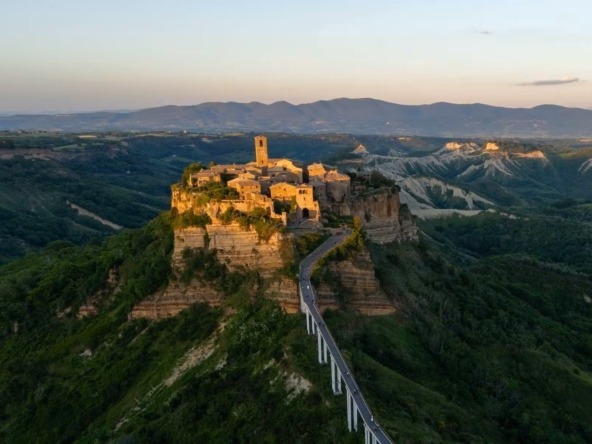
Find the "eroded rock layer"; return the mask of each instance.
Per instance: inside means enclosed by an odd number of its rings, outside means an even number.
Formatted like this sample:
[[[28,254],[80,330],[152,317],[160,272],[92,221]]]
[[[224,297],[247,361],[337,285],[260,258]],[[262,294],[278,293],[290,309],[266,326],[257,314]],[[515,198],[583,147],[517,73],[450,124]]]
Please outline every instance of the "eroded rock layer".
[[[291,314],[298,313],[300,309],[300,305],[298,293],[298,287],[295,281],[286,277],[269,280],[269,285],[266,290],[266,295],[271,298],[277,300],[280,305],[282,306],[286,313]]]
[[[360,220],[370,240],[376,243],[383,244],[405,240],[417,240],[417,230],[411,214],[401,207],[398,191],[385,187],[357,195],[347,202],[336,205],[333,210],[341,216],[353,216]]]
[[[188,285],[178,281],[170,282],[167,288],[163,291],[155,294],[134,306],[130,315],[131,318],[141,318],[158,319],[175,316],[181,311],[196,303],[202,302],[214,307],[219,306],[222,301],[222,294],[213,288],[211,284],[194,279]]]
[[[318,294],[318,303],[321,310],[337,307],[340,303],[357,310],[361,313],[367,315],[381,315],[392,314],[397,310],[381,289],[379,282],[375,275],[374,266],[368,251],[365,249],[349,260],[329,263],[329,270],[337,279],[339,289],[331,288],[326,284],[320,284]]]
[[[291,247],[288,235],[278,232],[273,234],[269,240],[260,240],[256,230],[245,230],[236,223],[226,224],[215,223],[207,225],[206,229],[195,227],[189,227],[175,230],[172,260],[173,269],[178,272],[184,269],[183,252],[186,248],[197,249],[216,250],[217,259],[232,271],[256,271],[267,280],[266,295],[277,300],[287,313],[296,313],[299,309],[298,289],[294,281],[285,277],[278,277],[277,272],[283,267],[286,260],[291,258]],[[218,306],[222,303],[223,295],[212,288],[212,284],[193,280],[188,286],[178,281],[171,281],[165,291],[154,295],[134,307],[130,317],[145,317],[153,319],[174,316],[194,303],[203,302],[213,306]]]
[[[258,233],[254,230],[244,230],[236,222],[227,225],[219,224],[207,225],[206,229],[193,227],[180,229],[175,231],[175,237],[173,257],[173,266],[183,268],[182,253],[185,248],[204,248],[217,251],[217,256],[221,263],[226,264],[231,271],[257,270],[263,277],[269,277],[276,271],[282,267],[284,263],[283,255],[289,255],[290,249],[289,240],[285,234],[278,232],[273,234],[269,240],[260,240]]]

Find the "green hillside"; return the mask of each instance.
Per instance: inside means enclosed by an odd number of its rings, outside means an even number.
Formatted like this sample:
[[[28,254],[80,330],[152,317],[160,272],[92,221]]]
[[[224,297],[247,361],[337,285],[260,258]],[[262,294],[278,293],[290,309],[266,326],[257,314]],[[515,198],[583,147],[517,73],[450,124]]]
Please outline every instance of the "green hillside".
[[[132,305],[164,284],[168,276],[172,234],[166,214],[140,229],[126,232],[82,248],[64,242],[54,243],[44,250],[0,267],[0,442],[303,442],[361,442],[364,437],[346,432],[345,399],[330,392],[330,371],[316,362],[316,342],[306,335],[302,315],[285,315],[276,304],[261,297],[253,276],[225,276],[236,284],[225,286],[226,302],[219,310],[199,305],[175,318],[157,321],[127,319]],[[583,256],[566,262],[546,248],[534,230],[520,240],[527,254],[514,254],[509,246],[492,253],[483,220],[474,218],[423,225],[426,235],[419,245],[370,246],[384,290],[396,301],[399,312],[393,316],[365,317],[349,312],[328,312],[325,316],[377,417],[395,442],[589,442],[592,438],[592,316],[590,267]],[[77,307],[102,290],[112,269],[117,269],[117,290],[104,292],[99,315],[77,319]],[[497,216],[497,223],[525,223]],[[577,242],[576,232],[566,230],[564,236]],[[470,244],[460,233],[472,232]]]
[[[345,399],[331,394],[329,369],[316,363],[316,340],[307,336],[301,315],[285,315],[275,303],[262,297],[265,283],[256,273],[232,273],[212,255],[193,255],[191,269],[225,294],[221,308],[197,305],[174,318],[157,321],[130,319],[131,306],[163,287],[172,276],[170,266],[173,237],[169,213],[153,216],[169,205],[170,185],[190,161],[243,161],[251,159],[251,134],[215,136],[164,133],[147,135],[104,134],[96,138],[45,134],[10,136],[0,149],[0,260],[24,256],[0,266],[0,442],[90,442],[333,443],[362,442],[364,436],[347,433]],[[585,189],[572,195],[566,186],[538,205],[536,193],[526,206],[514,208],[511,216],[502,212],[417,222],[422,232],[420,244],[368,245],[382,286],[399,311],[393,316],[366,317],[350,311],[328,312],[324,316],[380,423],[396,442],[463,442],[592,443],[592,212]],[[437,139],[396,140],[391,138],[275,135],[271,156],[292,155],[306,161],[328,156],[341,157],[356,143],[407,146],[406,150],[425,150],[440,143]],[[581,161],[570,146],[557,147],[553,161],[559,177],[567,177]],[[98,221],[77,214],[68,201],[126,228],[118,233]],[[90,299],[99,306],[98,314],[80,318],[77,311]],[[519,196],[528,195],[526,184],[505,184]],[[301,256],[312,247],[302,240],[297,246]]]
[[[172,246],[172,232],[166,216],[161,216],[144,228],[119,234],[102,244],[82,248],[63,242],[51,244],[43,253],[28,256],[0,268],[0,441],[9,442],[197,442],[359,442],[360,436],[347,435],[345,416],[345,400],[331,395],[328,372],[315,363],[316,342],[308,338],[299,317],[285,315],[276,303],[263,299],[246,276],[227,293],[227,304],[221,310],[198,305],[175,318],[152,322],[127,319],[131,306],[165,283],[169,272],[169,257]],[[81,319],[76,317],[77,307],[103,287],[112,268],[119,270],[118,290],[104,300],[99,315]]]

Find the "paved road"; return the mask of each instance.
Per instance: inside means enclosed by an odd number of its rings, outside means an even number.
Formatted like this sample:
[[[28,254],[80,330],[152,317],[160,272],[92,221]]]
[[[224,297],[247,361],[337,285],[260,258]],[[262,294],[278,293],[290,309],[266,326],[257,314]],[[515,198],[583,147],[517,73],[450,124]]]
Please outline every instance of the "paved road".
[[[322,336],[342,375],[348,390],[353,395],[356,404],[364,422],[368,425],[380,444],[392,444],[392,442],[374,419],[373,415],[357,385],[353,376],[350,370],[347,366],[339,350],[335,341],[330,332],[324,323],[317,307],[315,294],[310,279],[315,263],[331,249],[342,243],[351,233],[351,230],[346,230],[341,234],[334,235],[322,244],[302,261],[300,265],[300,283],[303,299],[320,331]]]

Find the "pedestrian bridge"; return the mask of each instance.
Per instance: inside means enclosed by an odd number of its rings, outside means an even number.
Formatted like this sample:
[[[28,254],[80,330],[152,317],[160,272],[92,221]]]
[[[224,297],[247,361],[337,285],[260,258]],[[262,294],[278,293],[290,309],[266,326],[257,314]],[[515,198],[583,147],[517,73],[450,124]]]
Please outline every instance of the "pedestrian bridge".
[[[364,428],[365,444],[392,444],[391,440],[381,428],[365,400],[334,339],[324,323],[317,306],[315,292],[310,280],[314,264],[331,249],[341,244],[350,233],[346,232],[331,237],[303,260],[300,265],[299,276],[299,290],[301,311],[305,314],[307,331],[309,335],[316,335],[317,341],[319,364],[329,364],[331,369],[331,382],[333,393],[340,396],[345,389],[348,431],[358,431],[360,418]]]

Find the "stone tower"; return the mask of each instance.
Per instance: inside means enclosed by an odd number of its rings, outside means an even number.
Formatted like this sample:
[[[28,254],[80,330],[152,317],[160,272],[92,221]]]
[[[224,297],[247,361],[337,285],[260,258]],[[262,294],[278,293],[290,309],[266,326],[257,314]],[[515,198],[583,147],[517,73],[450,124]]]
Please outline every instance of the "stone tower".
[[[254,138],[255,142],[255,146],[256,162],[258,167],[265,168],[268,166],[268,156],[267,139],[264,135],[259,135]]]

